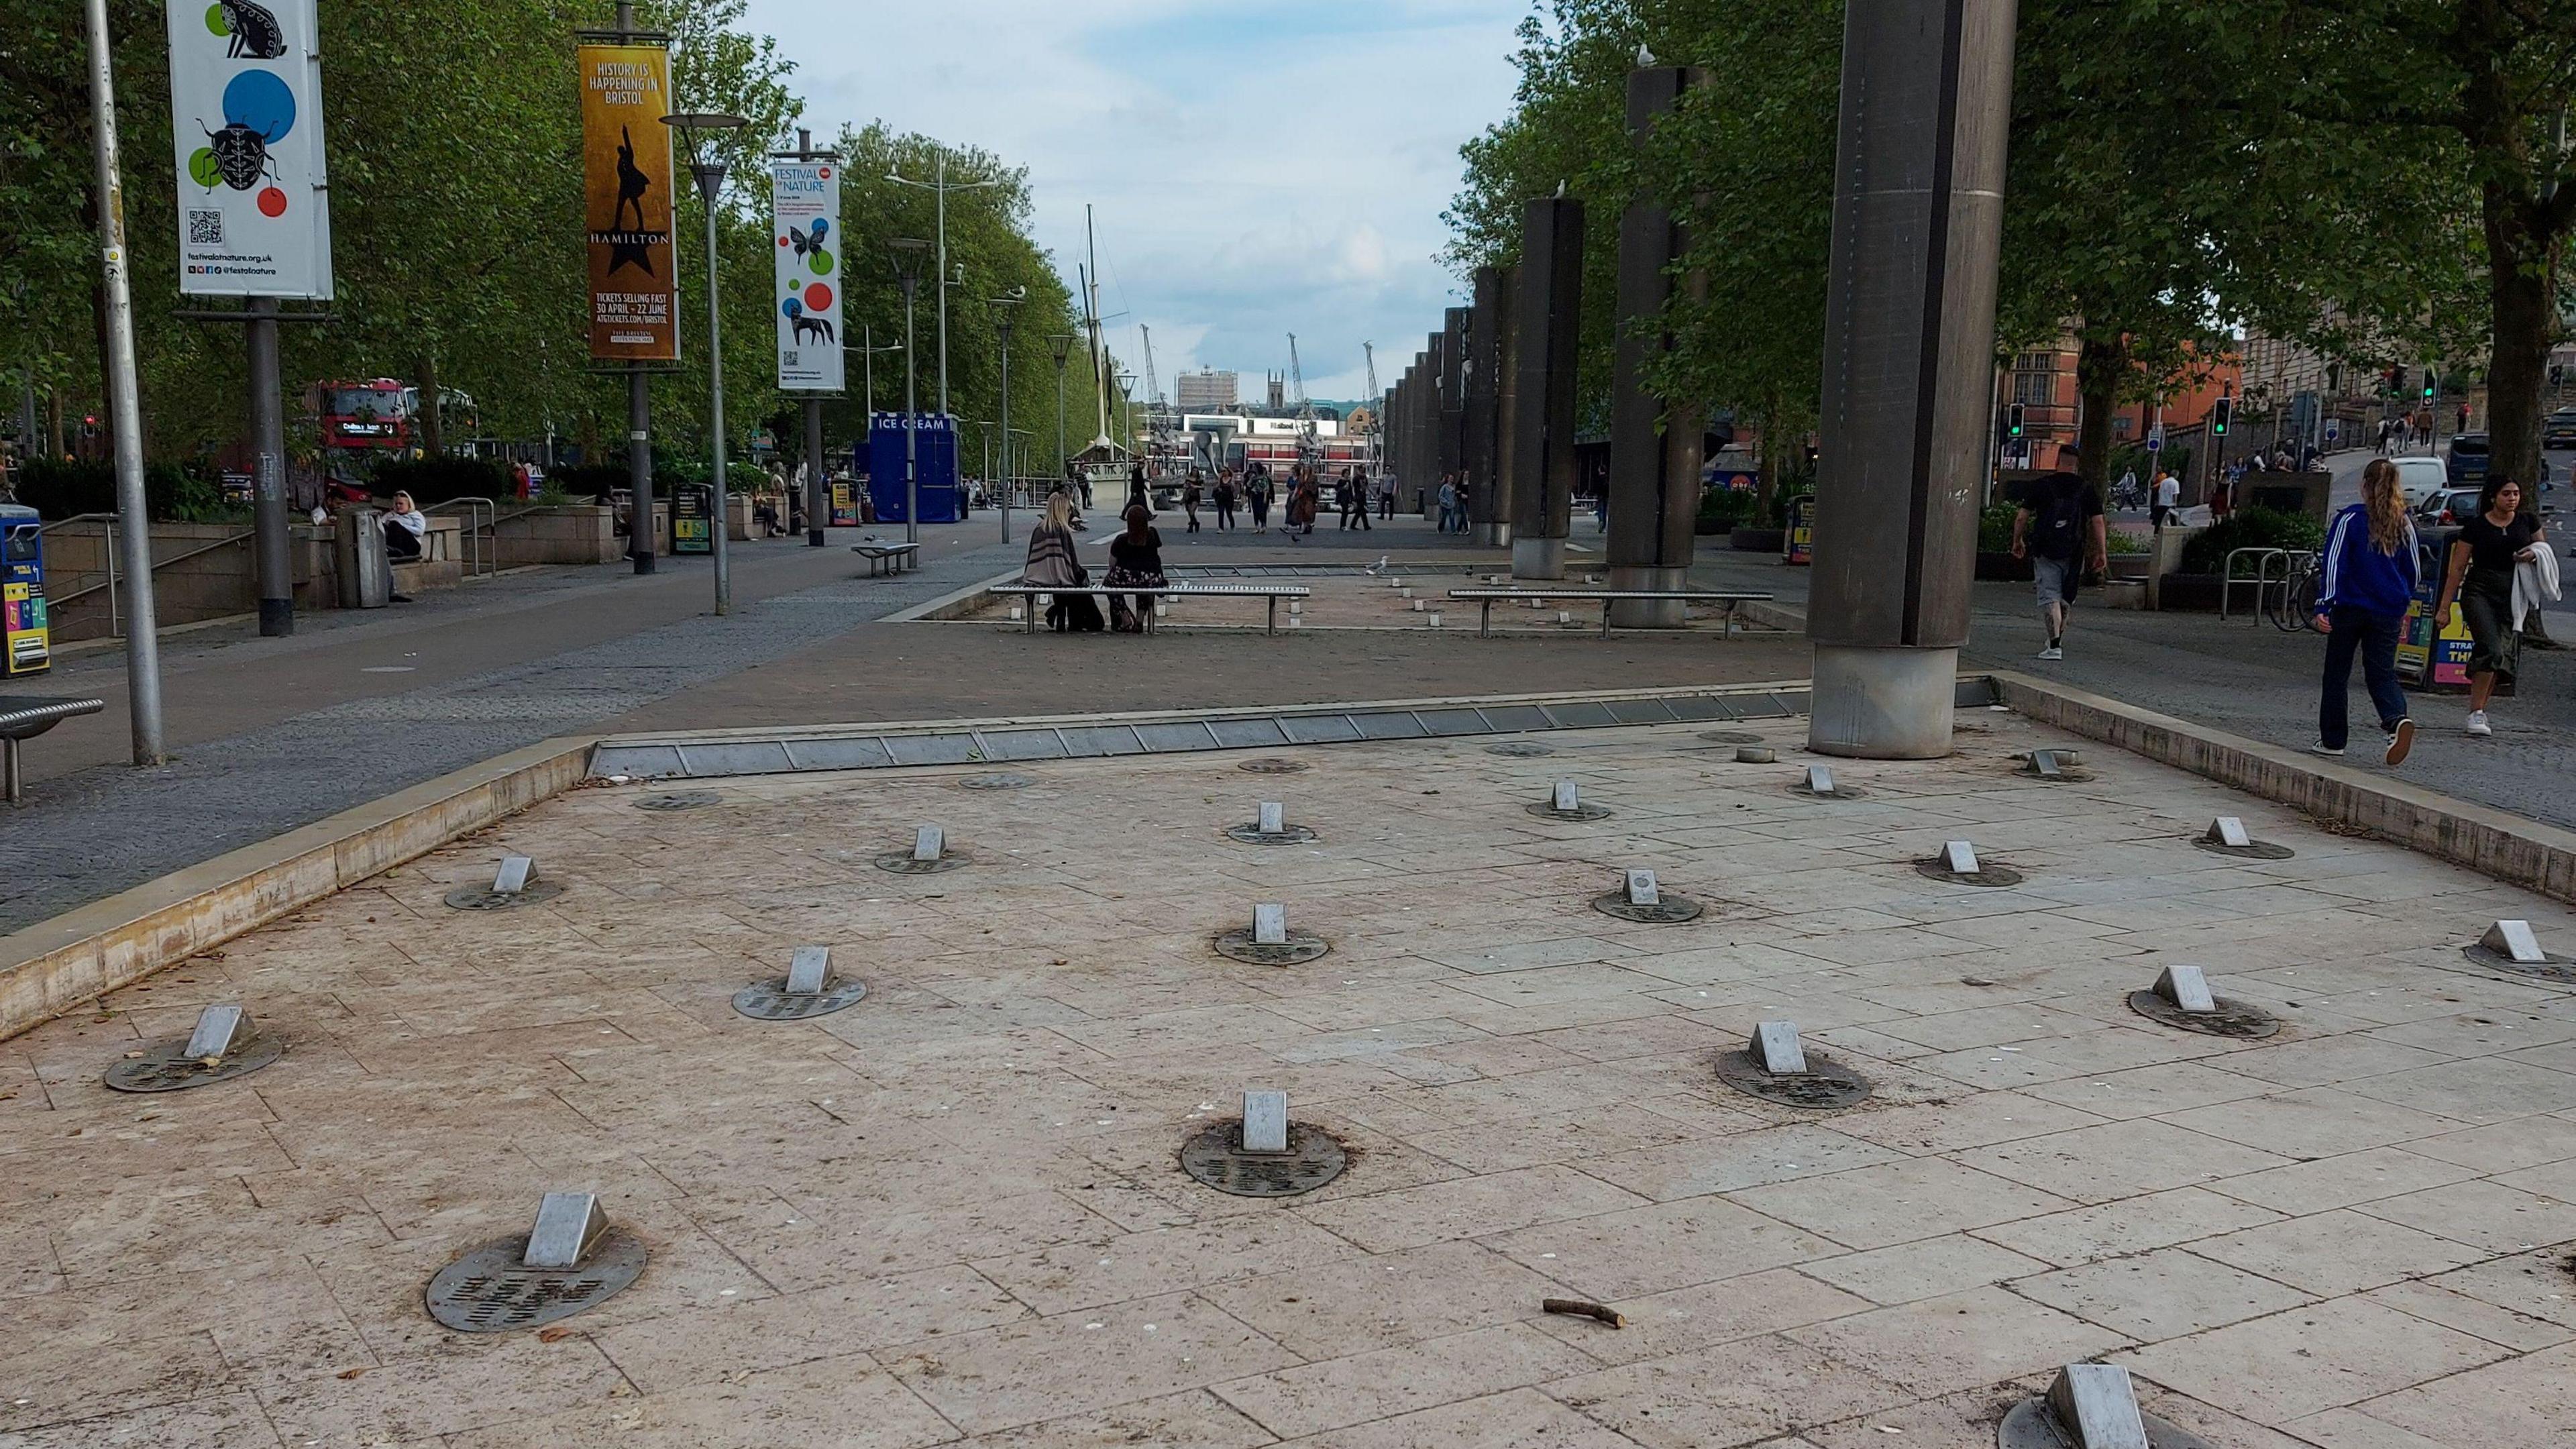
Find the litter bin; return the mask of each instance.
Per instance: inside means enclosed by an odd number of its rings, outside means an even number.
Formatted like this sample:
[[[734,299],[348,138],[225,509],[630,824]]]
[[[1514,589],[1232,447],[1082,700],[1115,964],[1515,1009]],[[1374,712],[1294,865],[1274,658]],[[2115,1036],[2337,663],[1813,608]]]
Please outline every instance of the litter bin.
[[[342,608],[359,609],[388,607],[392,590],[391,566],[385,548],[381,511],[367,506],[343,510],[338,517],[336,548],[339,603]]]

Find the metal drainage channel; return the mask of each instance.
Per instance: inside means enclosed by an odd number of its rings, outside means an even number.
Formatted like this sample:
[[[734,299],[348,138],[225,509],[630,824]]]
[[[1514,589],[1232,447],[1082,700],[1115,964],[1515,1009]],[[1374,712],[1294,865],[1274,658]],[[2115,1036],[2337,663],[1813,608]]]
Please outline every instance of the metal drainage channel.
[[[632,1235],[612,1228],[574,1269],[530,1268],[522,1262],[528,1239],[523,1236],[488,1244],[464,1255],[435,1275],[426,1289],[426,1310],[441,1325],[460,1332],[499,1332],[536,1327],[579,1313],[633,1284],[646,1264],[648,1250]]]
[[[1216,719],[724,742],[604,744],[593,757],[592,776],[623,775],[636,778],[706,777],[802,771],[1009,763],[1307,745],[1520,734],[1535,731],[1796,717],[1806,707],[1805,691],[1758,691],[1518,704],[1301,712],[1281,711]]]

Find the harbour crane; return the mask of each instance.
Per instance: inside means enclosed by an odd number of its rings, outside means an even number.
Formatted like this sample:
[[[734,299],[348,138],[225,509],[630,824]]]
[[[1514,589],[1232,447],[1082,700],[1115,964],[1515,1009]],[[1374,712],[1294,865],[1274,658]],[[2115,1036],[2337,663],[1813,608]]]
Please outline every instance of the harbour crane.
[[[1374,364],[1373,342],[1363,340],[1366,374],[1366,385],[1370,422],[1368,435],[1367,456],[1370,474],[1374,476],[1382,471],[1381,455],[1383,400]]]
[[[1301,427],[1300,454],[1313,452],[1317,430],[1314,409],[1302,380],[1302,368],[1298,354],[1296,334],[1292,332],[1287,334],[1291,355],[1292,379]]]

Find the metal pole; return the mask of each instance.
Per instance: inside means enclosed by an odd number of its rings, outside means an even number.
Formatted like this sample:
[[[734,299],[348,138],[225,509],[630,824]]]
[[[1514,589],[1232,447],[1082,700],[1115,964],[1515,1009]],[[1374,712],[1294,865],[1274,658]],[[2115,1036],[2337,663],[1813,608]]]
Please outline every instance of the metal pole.
[[[939,412],[944,418],[949,412],[948,364],[947,292],[949,288],[947,255],[945,244],[946,151],[943,144],[939,150],[936,172],[936,207],[937,325],[939,352],[938,387]]]
[[[245,326],[252,409],[254,540],[260,634],[271,638],[294,633],[293,586],[288,517],[283,482],[286,457],[284,433],[277,301],[272,297],[247,298],[250,317]]]
[[[918,279],[906,277],[903,283],[906,311],[906,390],[905,449],[907,516],[906,542],[918,543],[920,537],[917,453],[917,418],[914,315]]]
[[[731,602],[728,553],[729,512],[717,250],[718,243],[717,200],[725,169],[721,162],[693,166],[704,203],[708,278],[709,352],[711,387],[711,408],[713,516],[711,530],[715,586],[715,614],[729,615]]]
[[[650,384],[647,370],[632,364],[627,368],[629,465],[629,555],[635,575],[649,575],[657,570],[658,532],[650,438]],[[616,28],[622,35],[634,32],[634,7],[630,0],[621,0],[616,9]]]
[[[872,428],[874,412],[873,375],[873,358],[875,350],[872,341],[872,325],[863,324],[863,363],[865,382],[865,410]]]
[[[86,0],[95,159],[95,194],[107,319],[108,355],[105,381],[113,435],[118,513],[125,526],[122,538],[126,598],[128,680],[133,759],[136,766],[155,767],[166,762],[157,648],[157,619],[152,580],[150,523],[144,486],[139,398],[115,113],[111,44],[105,0]]]
[[[1010,513],[1013,470],[1010,465],[1010,359],[1013,331],[1009,309],[1005,307],[999,323],[1000,357],[1000,407],[999,418],[1001,434],[1002,478],[1001,509],[1002,539],[1006,544],[1011,540]]]
[[[806,488],[807,540],[812,548],[826,545],[826,526],[829,520],[829,487],[825,472],[822,399],[809,397],[802,402],[804,447],[809,475]],[[811,163],[814,158],[809,129],[799,127],[799,163]]]

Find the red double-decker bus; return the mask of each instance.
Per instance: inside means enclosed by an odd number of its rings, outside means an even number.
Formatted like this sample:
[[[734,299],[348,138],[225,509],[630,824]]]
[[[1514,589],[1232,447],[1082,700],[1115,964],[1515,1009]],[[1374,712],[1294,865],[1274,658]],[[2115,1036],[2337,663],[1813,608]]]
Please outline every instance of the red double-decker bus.
[[[320,445],[325,451],[408,453],[415,447],[415,421],[419,407],[417,390],[395,379],[382,378],[365,381],[329,381],[316,384],[308,394],[308,405],[318,420]]]

